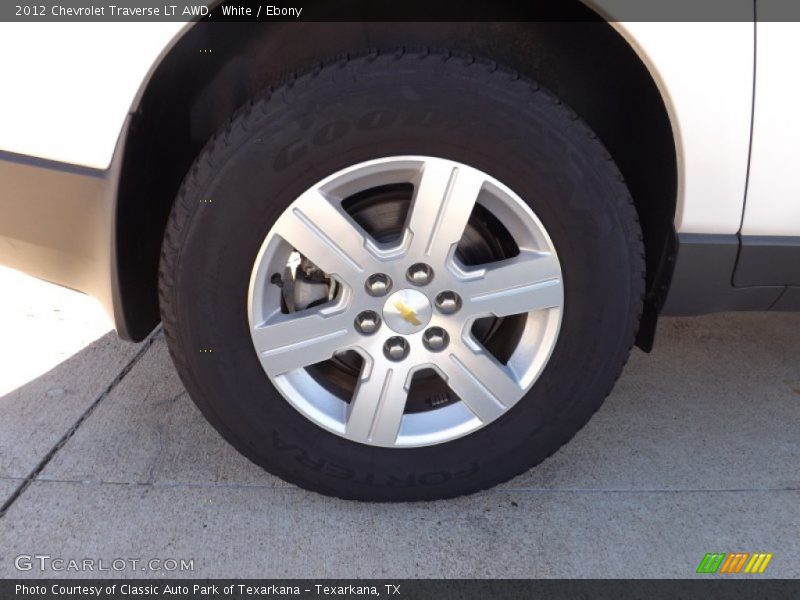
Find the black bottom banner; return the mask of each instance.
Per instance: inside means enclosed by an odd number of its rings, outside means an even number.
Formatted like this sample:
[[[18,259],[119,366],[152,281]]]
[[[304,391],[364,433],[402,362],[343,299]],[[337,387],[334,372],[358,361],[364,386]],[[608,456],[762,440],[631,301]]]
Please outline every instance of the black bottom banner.
[[[310,599],[333,598],[353,600],[376,598],[403,599],[489,599],[494,600],[526,598],[561,599],[649,599],[668,598],[672,600],[718,598],[767,599],[800,598],[800,582],[791,580],[716,580],[708,578],[695,580],[396,580],[126,580],[119,579],[73,580],[0,580],[0,599],[37,600],[131,599],[150,600],[229,600],[262,598],[279,599]]]

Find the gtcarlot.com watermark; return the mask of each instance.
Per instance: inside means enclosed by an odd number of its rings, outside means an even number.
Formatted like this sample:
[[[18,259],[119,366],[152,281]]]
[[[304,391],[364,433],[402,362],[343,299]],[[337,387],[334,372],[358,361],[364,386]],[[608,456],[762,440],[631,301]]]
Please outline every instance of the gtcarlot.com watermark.
[[[19,571],[50,572],[97,572],[101,573],[116,572],[151,572],[155,573],[178,572],[194,572],[194,559],[160,558],[131,558],[127,557],[105,558],[73,558],[53,556],[45,554],[20,554],[14,558],[14,566]]]

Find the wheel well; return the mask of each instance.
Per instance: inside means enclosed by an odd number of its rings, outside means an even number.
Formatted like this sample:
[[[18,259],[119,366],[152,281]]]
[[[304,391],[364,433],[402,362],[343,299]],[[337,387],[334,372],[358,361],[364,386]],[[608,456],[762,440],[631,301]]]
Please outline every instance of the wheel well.
[[[121,334],[133,340],[142,339],[159,321],[157,283],[160,248],[167,217],[182,180],[202,146],[249,98],[292,73],[340,54],[374,48],[424,46],[471,52],[515,69],[547,87],[585,119],[608,148],[627,181],[642,224],[647,256],[647,295],[643,322],[653,321],[637,342],[647,347],[669,275],[677,188],[676,152],[670,122],[662,97],[645,65],[619,33],[576,0],[561,3],[572,11],[571,22],[485,23],[197,23],[179,39],[155,69],[132,116],[125,147],[116,208],[116,265],[122,310]]]

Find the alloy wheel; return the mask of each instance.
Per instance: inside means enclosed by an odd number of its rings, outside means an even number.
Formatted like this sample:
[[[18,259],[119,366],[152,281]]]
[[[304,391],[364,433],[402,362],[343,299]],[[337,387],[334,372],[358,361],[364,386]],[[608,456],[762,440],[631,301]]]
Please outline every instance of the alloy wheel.
[[[386,447],[412,447],[440,444],[474,432],[505,414],[530,390],[549,359],[558,338],[564,303],[564,289],[558,255],[542,223],[520,197],[492,176],[470,166],[441,158],[399,155],[356,164],[331,175],[302,194],[286,209],[267,235],[255,261],[250,281],[248,309],[251,338],[265,373],[287,401],[304,416],[326,430],[357,443]],[[404,185],[411,190],[408,206],[398,234],[388,239],[373,235],[347,210],[351,197]],[[496,260],[474,264],[459,251],[477,209],[491,214],[490,224],[512,240],[512,249]],[[447,392],[421,410],[413,407],[416,379],[436,377]],[[352,387],[332,384],[321,365],[332,362],[355,373]],[[493,353],[484,325],[488,319],[494,332],[505,321],[500,337],[511,341],[511,349]]]

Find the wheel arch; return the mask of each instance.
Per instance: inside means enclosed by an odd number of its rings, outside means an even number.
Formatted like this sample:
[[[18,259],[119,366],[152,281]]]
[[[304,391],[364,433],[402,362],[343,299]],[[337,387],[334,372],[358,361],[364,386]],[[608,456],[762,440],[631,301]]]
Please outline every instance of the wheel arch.
[[[185,27],[153,68],[135,101],[124,146],[116,198],[113,265],[119,302],[118,331],[126,339],[141,340],[159,321],[157,285],[160,247],[168,215],[183,178],[202,147],[246,101],[267,86],[285,79],[290,74],[346,52],[407,46],[445,47],[480,55],[517,70],[549,88],[587,121],[609,150],[626,179],[642,224],[647,256],[647,295],[638,345],[649,348],[661,302],[668,288],[674,244],[674,220],[678,191],[677,147],[667,103],[653,74],[621,29],[610,25],[577,0],[563,3],[566,18],[561,22],[495,23],[274,23],[198,23]]]

